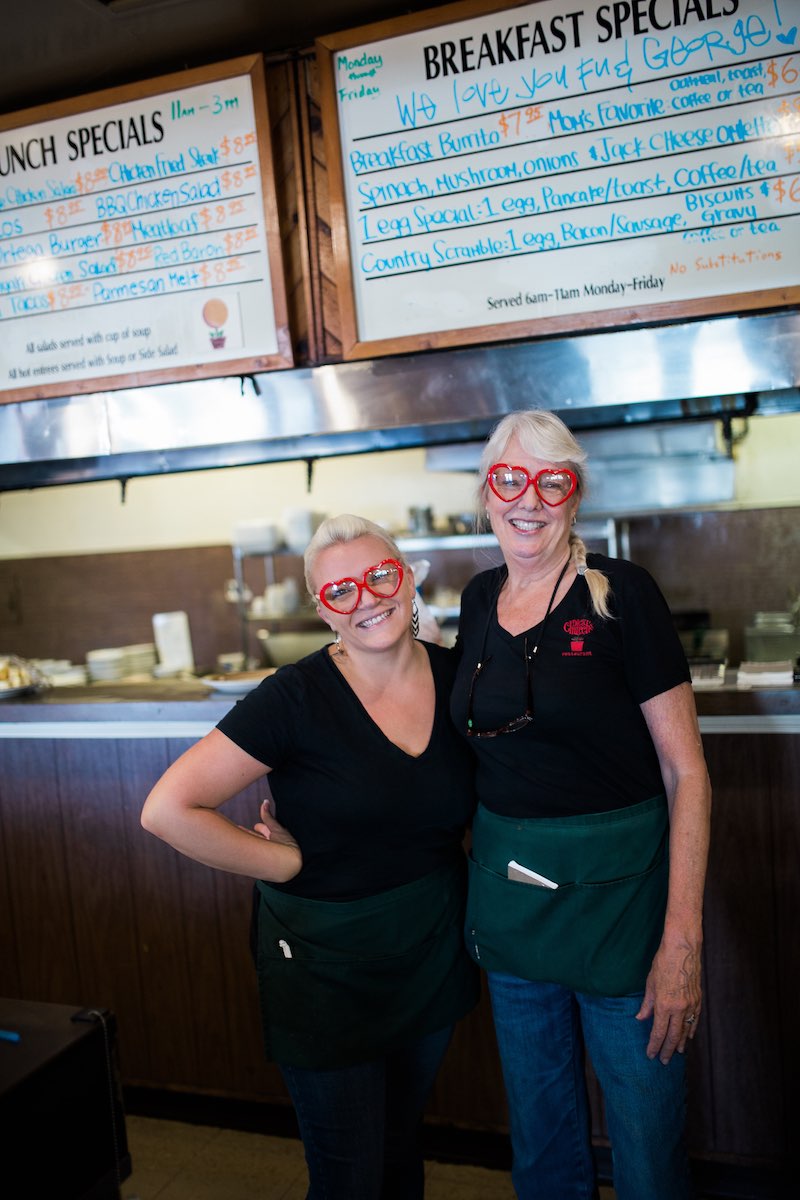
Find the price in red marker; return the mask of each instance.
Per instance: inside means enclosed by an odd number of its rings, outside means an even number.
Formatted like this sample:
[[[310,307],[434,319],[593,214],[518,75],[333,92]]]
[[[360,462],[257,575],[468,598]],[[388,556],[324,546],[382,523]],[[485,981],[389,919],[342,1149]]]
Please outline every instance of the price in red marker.
[[[539,106],[529,106],[523,109],[519,109],[507,114],[503,113],[497,121],[505,137],[510,135],[519,136],[526,125],[532,124],[541,119],[541,110]]]
[[[770,61],[765,68],[769,86],[773,88],[781,84],[792,86],[797,83],[800,73],[795,65],[793,56],[789,56],[777,63],[774,59]]]

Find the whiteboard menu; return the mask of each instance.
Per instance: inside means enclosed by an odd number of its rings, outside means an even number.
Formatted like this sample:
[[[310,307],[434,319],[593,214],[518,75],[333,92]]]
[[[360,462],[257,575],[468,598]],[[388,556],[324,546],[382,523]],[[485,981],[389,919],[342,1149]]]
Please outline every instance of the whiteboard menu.
[[[342,292],[345,356],[385,352],[792,304],[800,294],[800,11],[797,0],[634,0],[571,6],[555,0],[520,5],[472,0],[319,41],[334,223],[334,247]]]
[[[261,58],[253,57],[164,78],[0,119],[0,400],[7,401],[183,379],[242,373],[291,365]]]

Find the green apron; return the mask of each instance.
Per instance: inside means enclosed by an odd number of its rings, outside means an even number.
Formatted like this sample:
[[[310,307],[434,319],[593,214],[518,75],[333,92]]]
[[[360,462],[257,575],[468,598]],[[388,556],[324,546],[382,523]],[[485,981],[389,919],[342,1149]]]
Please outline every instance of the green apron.
[[[265,1047],[268,1058],[288,1065],[321,1069],[348,1066],[378,1058],[455,1022],[473,1008],[479,999],[480,976],[463,947],[463,926],[466,885],[464,860],[459,859],[409,884],[353,901],[323,901],[293,896],[260,881],[257,885],[256,963]]]
[[[475,961],[486,970],[508,973],[528,980],[558,983],[572,990],[613,997],[642,991],[663,931],[668,885],[668,810],[663,794],[629,808],[568,818],[513,818],[496,815],[480,805],[474,821],[465,927],[467,948]],[[559,884],[554,890],[508,879],[508,863],[513,860]]]

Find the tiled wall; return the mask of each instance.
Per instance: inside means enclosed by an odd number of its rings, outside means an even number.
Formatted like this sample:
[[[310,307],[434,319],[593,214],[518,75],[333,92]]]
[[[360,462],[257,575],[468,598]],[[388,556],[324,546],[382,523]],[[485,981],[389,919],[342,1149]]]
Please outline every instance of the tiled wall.
[[[785,610],[800,594],[800,508],[773,508],[742,511],[672,514],[636,519],[630,523],[631,558],[651,571],[661,587],[673,611],[709,610],[712,626],[730,630],[730,663],[738,664],[745,656],[743,632],[757,611]]]
[[[233,576],[230,546],[219,546],[100,555],[0,560],[0,651],[30,657],[57,657],[82,662],[89,649],[152,641],[152,613],[184,609],[188,615],[197,667],[213,669],[217,654],[241,648],[241,637],[235,610],[224,598],[225,582]],[[756,611],[785,609],[800,592],[800,510],[794,507],[730,512],[665,514],[630,521],[631,557],[653,573],[674,611],[710,610],[712,626],[730,629],[730,662],[738,663],[744,655],[743,631]],[[493,560],[488,552],[430,551],[432,581],[457,586]],[[264,587],[265,577],[260,559],[246,563],[248,581],[256,592]],[[278,578],[289,572],[301,583],[301,559],[279,556]]]
[[[240,640],[235,613],[224,597],[224,583],[232,574],[230,547],[207,547],[174,550],[0,561],[0,650],[25,657],[69,659],[77,663],[84,661],[87,650],[153,641],[152,616],[153,612],[184,610],[188,614],[196,665],[213,666],[218,652],[238,649]]]

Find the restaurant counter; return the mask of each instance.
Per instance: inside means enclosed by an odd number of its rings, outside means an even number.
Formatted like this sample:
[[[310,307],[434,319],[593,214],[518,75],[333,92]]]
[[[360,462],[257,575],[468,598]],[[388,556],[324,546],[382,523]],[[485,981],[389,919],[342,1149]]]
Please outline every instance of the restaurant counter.
[[[128,1086],[285,1105],[287,1097],[277,1068],[263,1060],[254,975],[247,941],[253,881],[192,863],[140,828],[139,816],[144,797],[169,764],[216,723],[238,697],[212,692],[198,679],[65,687],[0,703],[0,996],[60,1004],[104,1004],[118,1016],[121,1078]],[[796,996],[800,993],[800,957],[796,952],[796,917],[800,904],[800,733],[800,688],[744,690],[726,687],[696,690],[702,736],[715,796],[705,914],[703,1017],[689,1055],[689,1137],[693,1160],[705,1174],[733,1170],[749,1191],[715,1193],[771,1197],[767,1184],[788,1164],[794,1082],[800,1075],[800,1046],[795,1023]],[[496,1133],[506,1130],[507,1116],[488,1003],[487,999],[459,1026],[428,1111],[431,1122]],[[267,787],[263,780],[235,797],[225,809],[233,821],[251,827]],[[591,1079],[593,1135],[599,1148],[607,1142],[600,1092]]]
[[[125,729],[131,722],[149,727],[196,726],[187,736],[199,736],[213,726],[243,693],[229,695],[213,691],[200,678],[186,678],[130,682],[92,683],[79,686],[47,688],[39,692],[11,697],[0,703],[0,725],[46,725],[52,728],[63,722],[76,726],[73,736],[88,736],[88,729],[82,733],[80,727],[113,723]],[[41,736],[60,736],[44,730]],[[31,731],[22,736],[36,736]],[[109,736],[101,730],[98,736]],[[123,731],[113,736],[126,736]],[[143,736],[132,732],[129,736]]]
[[[96,736],[173,736],[201,737],[230,709],[243,692],[216,692],[199,678],[190,678],[93,684],[47,689],[39,693],[10,697],[0,704],[0,737],[21,736],[27,737],[92,736],[94,727],[112,723],[119,727],[113,732],[100,727]],[[694,690],[702,732],[800,732],[800,686],[785,688],[739,688],[732,684]],[[71,729],[60,730],[61,723],[69,724]],[[23,731],[14,727],[23,725],[31,727]]]

